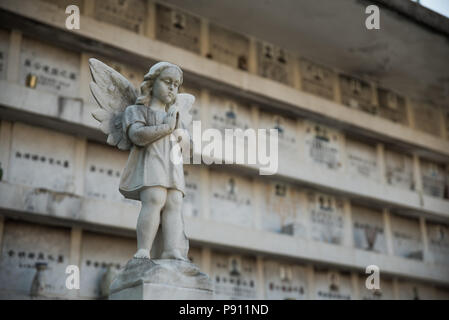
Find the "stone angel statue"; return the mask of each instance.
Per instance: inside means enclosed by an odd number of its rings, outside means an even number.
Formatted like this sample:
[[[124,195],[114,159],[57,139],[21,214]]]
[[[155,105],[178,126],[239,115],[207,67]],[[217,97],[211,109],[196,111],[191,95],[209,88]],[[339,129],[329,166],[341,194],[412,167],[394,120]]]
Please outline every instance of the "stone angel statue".
[[[190,146],[190,138],[187,131],[192,121],[190,110],[195,100],[194,95],[177,93],[183,81],[183,72],[178,66],[167,62],[160,62],[153,65],[144,77],[139,93],[125,77],[99,60],[90,59],[89,64],[93,80],[90,84],[91,91],[100,108],[92,113],[93,117],[101,123],[100,128],[107,136],[107,143],[122,150],[130,150],[128,161],[122,174],[119,189],[125,198],[141,201],[142,206],[137,221],[137,251],[133,258],[174,259],[187,261],[189,245],[184,230],[184,223],[181,210],[183,198],[185,194],[185,183],[182,159],[176,158],[176,151]]]

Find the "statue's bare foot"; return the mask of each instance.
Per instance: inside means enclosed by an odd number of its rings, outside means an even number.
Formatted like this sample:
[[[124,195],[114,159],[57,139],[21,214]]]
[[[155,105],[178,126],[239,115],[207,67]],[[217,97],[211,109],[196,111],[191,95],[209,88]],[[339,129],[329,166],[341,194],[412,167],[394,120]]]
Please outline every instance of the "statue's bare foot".
[[[134,258],[141,259],[150,259],[150,253],[148,249],[138,249],[138,250],[134,256]]]
[[[169,251],[164,251],[161,256],[161,259],[174,259],[179,260],[188,261],[185,257],[184,258],[179,250],[171,250]]]

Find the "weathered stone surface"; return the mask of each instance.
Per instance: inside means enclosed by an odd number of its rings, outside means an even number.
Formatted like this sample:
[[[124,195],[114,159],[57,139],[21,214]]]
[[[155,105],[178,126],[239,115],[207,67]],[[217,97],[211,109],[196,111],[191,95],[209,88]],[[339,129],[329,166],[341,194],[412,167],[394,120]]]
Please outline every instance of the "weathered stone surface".
[[[115,300],[211,300],[213,297],[210,291],[186,288],[181,288],[173,286],[144,283],[134,287],[128,288],[114,294],[109,298]]]
[[[110,288],[110,299],[181,299],[213,299],[213,287],[212,283],[207,275],[201,272],[197,266],[189,261],[169,259],[159,259],[155,260],[134,258],[129,261],[125,267],[117,276],[113,281]]]

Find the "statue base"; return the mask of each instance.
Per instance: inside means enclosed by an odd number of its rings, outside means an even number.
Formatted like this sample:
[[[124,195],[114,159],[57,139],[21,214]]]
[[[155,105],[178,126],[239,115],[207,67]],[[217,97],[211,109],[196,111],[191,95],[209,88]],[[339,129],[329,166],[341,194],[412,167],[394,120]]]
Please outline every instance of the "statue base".
[[[213,285],[209,277],[205,274],[201,272],[197,266],[190,262],[181,260],[165,259],[158,259],[154,260],[132,258],[114,279],[110,287],[109,300],[211,300],[214,298],[213,289]]]

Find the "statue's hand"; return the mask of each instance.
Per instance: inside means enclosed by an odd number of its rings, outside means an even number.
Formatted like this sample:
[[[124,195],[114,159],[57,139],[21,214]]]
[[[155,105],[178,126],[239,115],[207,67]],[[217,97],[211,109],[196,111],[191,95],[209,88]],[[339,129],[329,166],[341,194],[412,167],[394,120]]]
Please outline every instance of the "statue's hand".
[[[167,115],[164,120],[164,123],[168,125],[170,129],[170,132],[174,131],[175,128],[177,124],[177,118],[173,116],[169,116]]]
[[[176,108],[170,108],[164,120],[164,123],[167,123],[172,131],[176,129],[178,127],[179,119],[179,110]]]

